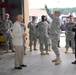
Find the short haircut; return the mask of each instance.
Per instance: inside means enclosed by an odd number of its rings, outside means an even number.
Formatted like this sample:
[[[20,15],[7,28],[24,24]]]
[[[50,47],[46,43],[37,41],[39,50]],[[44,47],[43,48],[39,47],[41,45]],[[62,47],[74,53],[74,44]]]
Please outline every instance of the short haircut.
[[[47,16],[43,15],[41,17],[42,21],[45,21],[45,17]]]
[[[54,13],[62,13],[59,11],[54,11]]]
[[[36,19],[36,17],[34,16],[32,16],[32,19]]]
[[[73,17],[73,15],[69,15],[69,17]]]

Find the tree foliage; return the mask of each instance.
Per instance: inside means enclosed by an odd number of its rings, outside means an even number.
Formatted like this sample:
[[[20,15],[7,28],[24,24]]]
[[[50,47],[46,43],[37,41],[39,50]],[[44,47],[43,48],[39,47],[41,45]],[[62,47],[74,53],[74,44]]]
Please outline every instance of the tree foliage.
[[[76,7],[72,7],[74,8],[51,8],[53,9],[49,8],[49,9],[53,12],[57,10],[61,12],[62,14],[66,14],[66,15],[70,13],[70,14],[74,12],[76,13]],[[46,10],[43,8],[39,9],[42,10]]]

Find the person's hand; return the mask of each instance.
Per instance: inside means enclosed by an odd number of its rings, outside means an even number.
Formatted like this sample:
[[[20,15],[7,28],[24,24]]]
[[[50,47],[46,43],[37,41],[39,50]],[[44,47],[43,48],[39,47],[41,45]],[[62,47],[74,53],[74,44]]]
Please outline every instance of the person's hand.
[[[45,8],[47,8],[47,5],[45,3]]]
[[[74,28],[76,29],[76,25]]]
[[[76,30],[76,25],[74,27]]]
[[[14,37],[13,35],[12,38]]]
[[[24,32],[23,37],[27,36],[27,33],[25,33]]]
[[[11,31],[9,29],[6,31]]]
[[[27,36],[27,33],[25,33],[25,36]]]
[[[3,29],[4,31],[8,31],[8,29]]]
[[[29,24],[32,25],[31,21]]]

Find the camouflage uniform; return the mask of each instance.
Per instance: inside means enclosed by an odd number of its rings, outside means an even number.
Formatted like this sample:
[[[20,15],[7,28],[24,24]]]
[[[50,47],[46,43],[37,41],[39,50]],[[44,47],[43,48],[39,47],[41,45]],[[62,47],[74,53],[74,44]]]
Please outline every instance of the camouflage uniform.
[[[37,27],[39,35],[40,50],[42,54],[43,52],[43,46],[45,43],[45,49],[47,54],[48,52],[48,39],[49,35],[48,34],[49,25],[46,21],[42,22],[42,21],[38,23],[37,26],[39,27]]]
[[[33,44],[34,41],[34,50],[36,48],[37,36],[36,24],[37,25],[35,22],[30,22],[28,23],[29,33],[29,39],[30,41],[29,46],[32,46]]]
[[[52,21],[50,29],[50,35],[52,43],[52,48],[55,53],[57,57],[61,55],[60,54],[58,48],[58,43],[60,31],[60,23],[61,25],[59,17],[54,16],[56,15],[51,14],[51,12],[46,8],[47,13],[52,20]]]
[[[23,34],[26,30],[26,27],[24,23],[19,24],[21,25],[22,30]],[[26,39],[27,38],[23,38],[24,42],[23,40],[24,52],[26,49],[26,45],[25,47]],[[25,55],[27,54],[25,53],[24,53]]]
[[[52,44],[50,35],[49,35],[48,40],[48,48],[50,52],[50,47]],[[50,33],[51,22],[47,20],[47,22],[49,25],[49,29],[48,32],[49,30],[48,34],[51,34]]]
[[[13,51],[14,47],[13,44],[12,31],[12,26],[13,24],[11,20],[4,20],[1,25],[1,29],[3,33],[4,40],[6,49],[8,50],[9,48],[9,41],[10,43],[11,48]]]
[[[65,27],[66,39],[66,49],[70,48],[69,47],[69,43],[71,40],[71,46],[73,50],[75,49],[74,38],[74,31],[73,33],[72,29],[74,26],[75,25],[74,22],[69,22],[65,24],[67,25]]]

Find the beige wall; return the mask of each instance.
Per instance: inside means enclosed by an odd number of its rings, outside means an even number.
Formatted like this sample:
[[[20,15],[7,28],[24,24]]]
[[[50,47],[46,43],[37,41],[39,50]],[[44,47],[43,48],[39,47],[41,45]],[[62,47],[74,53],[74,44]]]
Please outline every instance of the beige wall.
[[[29,31],[27,27],[29,20],[29,0],[24,0],[24,19],[26,27],[27,38],[26,45],[27,46],[29,46]]]

